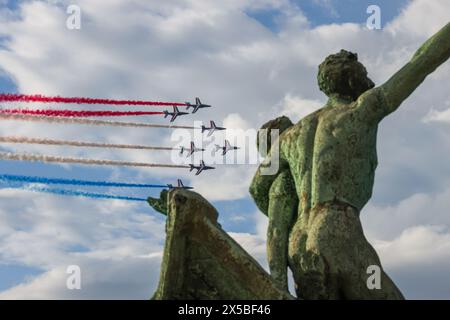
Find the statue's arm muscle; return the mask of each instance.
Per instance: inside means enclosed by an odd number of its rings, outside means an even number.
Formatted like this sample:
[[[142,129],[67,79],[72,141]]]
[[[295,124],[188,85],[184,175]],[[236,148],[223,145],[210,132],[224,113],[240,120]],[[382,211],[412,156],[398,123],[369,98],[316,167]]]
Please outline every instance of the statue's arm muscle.
[[[279,168],[277,174],[267,175],[263,174],[262,172],[266,167],[270,166],[271,154],[267,157],[265,161],[259,166],[250,186],[249,191],[255,202],[260,211],[267,215],[268,215],[269,199],[269,195],[270,189],[274,181],[277,177],[280,170],[288,165],[286,161],[283,158],[280,151]]]
[[[395,111],[406,98],[423,82],[427,75],[431,73],[450,57],[450,23],[449,23],[424,43],[416,52],[410,61],[389,79],[389,80],[379,87],[381,93],[384,97],[387,104],[383,116],[385,116]]]

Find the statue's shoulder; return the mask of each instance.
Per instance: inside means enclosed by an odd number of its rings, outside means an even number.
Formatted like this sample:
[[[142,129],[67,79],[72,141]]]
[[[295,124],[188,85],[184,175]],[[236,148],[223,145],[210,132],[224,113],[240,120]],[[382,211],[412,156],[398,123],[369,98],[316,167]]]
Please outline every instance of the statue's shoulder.
[[[364,121],[368,121],[372,123],[378,123],[388,112],[389,106],[385,96],[381,87],[375,87],[361,94],[353,105],[353,109],[356,113],[360,115],[360,119]]]
[[[304,117],[295,124],[289,128],[281,135],[280,134],[281,149],[287,154],[291,148],[293,144],[296,144],[299,138],[310,134],[315,131],[314,128],[316,127],[321,114],[325,108],[325,107],[317,110],[311,113]]]
[[[326,107],[326,104],[325,106],[307,115],[301,119],[294,125],[289,129],[294,131],[303,128],[301,127],[309,126],[312,124],[316,123],[320,117],[320,116],[324,111]]]
[[[382,94],[382,90],[380,87],[376,87],[366,91],[360,95],[354,104],[355,108],[356,107],[366,104],[371,104],[375,103],[379,104],[380,102],[384,102],[384,95]]]

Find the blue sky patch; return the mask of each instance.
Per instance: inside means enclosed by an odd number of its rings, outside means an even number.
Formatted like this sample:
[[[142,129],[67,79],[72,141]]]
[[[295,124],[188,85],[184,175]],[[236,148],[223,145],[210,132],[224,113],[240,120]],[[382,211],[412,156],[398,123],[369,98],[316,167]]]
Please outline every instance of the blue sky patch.
[[[33,277],[35,277],[44,272],[43,270],[36,268],[22,265],[6,264],[0,264],[0,291],[6,290],[20,284]]]
[[[12,93],[16,93],[17,92],[17,88],[15,82],[5,73],[0,69],[0,92]],[[1,42],[0,44],[1,46]]]
[[[380,0],[376,1],[366,0],[300,0],[291,0],[291,3],[299,8],[307,18],[313,28],[314,27],[326,24],[358,23],[362,24],[366,22],[369,16],[366,12],[369,5],[378,5],[381,10],[381,20],[382,26],[391,21],[400,14],[401,11],[411,0]],[[279,31],[277,21],[281,14],[278,10],[268,9],[258,9],[260,10],[248,11],[245,13],[256,20],[269,29],[275,32]]]

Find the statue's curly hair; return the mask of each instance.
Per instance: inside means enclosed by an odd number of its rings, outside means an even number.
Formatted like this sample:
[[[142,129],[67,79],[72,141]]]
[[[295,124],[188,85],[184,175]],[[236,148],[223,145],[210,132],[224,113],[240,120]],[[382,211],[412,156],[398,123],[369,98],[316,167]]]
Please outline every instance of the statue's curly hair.
[[[367,71],[363,65],[358,60],[357,54],[344,50],[342,50],[338,53],[330,55],[319,65],[319,69],[317,77],[318,83],[320,90],[328,96],[336,94],[342,97],[348,97],[355,100],[364,92],[374,87],[374,83],[367,77]]]

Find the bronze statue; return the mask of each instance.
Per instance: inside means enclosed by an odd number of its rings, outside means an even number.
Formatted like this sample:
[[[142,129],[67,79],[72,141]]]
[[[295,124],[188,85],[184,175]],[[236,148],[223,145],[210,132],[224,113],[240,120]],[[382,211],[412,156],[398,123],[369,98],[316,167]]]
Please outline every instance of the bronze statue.
[[[298,199],[298,209],[296,219],[290,227],[289,237],[279,237],[280,241],[289,242],[276,246],[282,250],[288,245],[288,262],[285,262],[283,253],[272,255],[276,248],[268,249],[269,260],[278,259],[278,263],[273,261],[276,279],[285,279],[279,273],[280,267],[286,272],[287,263],[293,273],[298,297],[308,299],[402,299],[403,295],[383,270],[377,254],[365,238],[358,214],[371,197],[377,163],[376,141],[378,125],[386,116],[395,111],[408,96],[423,82],[425,78],[450,57],[450,22],[422,45],[409,62],[381,86],[375,87],[373,82],[368,78],[366,69],[358,60],[356,54],[344,50],[329,56],[319,65],[318,82],[320,89],[330,98],[325,106],[319,110],[307,116],[279,136],[279,154],[280,170],[278,175],[263,175],[262,170],[268,163],[261,164],[252,182],[250,192],[260,210],[268,216],[290,215],[294,194],[284,195],[279,192],[279,179],[293,179],[295,186],[295,195]],[[367,268],[374,265],[381,268],[381,289],[369,289],[367,285]],[[277,280],[283,287],[286,280]]]

